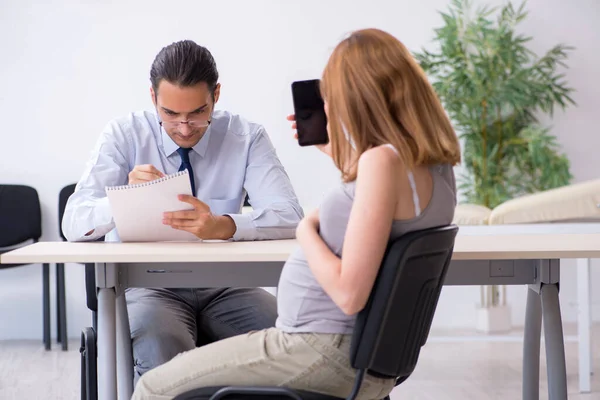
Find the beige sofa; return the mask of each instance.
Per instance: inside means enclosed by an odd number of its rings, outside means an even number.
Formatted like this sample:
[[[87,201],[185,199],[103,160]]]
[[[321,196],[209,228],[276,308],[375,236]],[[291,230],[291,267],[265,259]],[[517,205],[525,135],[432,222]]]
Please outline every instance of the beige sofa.
[[[520,197],[507,201],[492,209],[480,205],[468,204],[459,204],[455,212],[454,223],[458,225],[493,225],[516,224],[552,223],[600,222],[600,179],[574,184]]]

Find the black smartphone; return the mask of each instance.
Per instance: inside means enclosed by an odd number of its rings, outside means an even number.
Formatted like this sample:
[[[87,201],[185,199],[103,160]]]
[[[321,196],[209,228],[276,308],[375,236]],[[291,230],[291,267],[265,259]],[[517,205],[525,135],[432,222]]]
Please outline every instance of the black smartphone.
[[[292,83],[292,93],[298,137],[298,142],[300,146],[306,146],[323,144],[327,144],[329,141],[327,130],[327,118],[325,113],[324,104],[319,88],[320,80],[316,79],[312,80],[296,81]]]

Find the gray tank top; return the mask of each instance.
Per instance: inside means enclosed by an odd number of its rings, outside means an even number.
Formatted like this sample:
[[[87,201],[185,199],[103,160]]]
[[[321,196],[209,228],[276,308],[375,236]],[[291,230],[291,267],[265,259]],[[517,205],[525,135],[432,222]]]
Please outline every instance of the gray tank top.
[[[353,331],[355,316],[345,315],[322,288],[313,275],[301,248],[297,248],[286,262],[281,274],[277,294],[278,316],[276,327],[287,332],[349,334]],[[433,190],[431,199],[425,210],[421,209],[413,175],[409,173],[409,181],[412,188],[416,217],[408,220],[394,220],[389,240],[393,240],[408,232],[449,224],[452,222],[456,205],[456,187],[453,169],[451,165],[438,165],[430,167],[433,183]],[[319,207],[320,235],[331,250],[341,258],[344,238],[354,197],[355,182],[344,183],[330,191]]]

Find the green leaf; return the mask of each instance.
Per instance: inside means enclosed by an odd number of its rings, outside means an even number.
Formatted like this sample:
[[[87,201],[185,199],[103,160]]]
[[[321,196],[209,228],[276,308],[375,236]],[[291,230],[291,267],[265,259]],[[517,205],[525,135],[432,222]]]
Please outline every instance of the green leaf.
[[[569,162],[549,128],[538,125],[538,118],[545,114],[552,116],[556,106],[562,109],[575,104],[572,89],[565,80],[568,55],[574,48],[560,42],[538,57],[528,46],[532,38],[516,28],[528,15],[525,0],[515,7],[510,1],[501,7],[479,6],[474,10],[471,0],[452,0],[448,9],[441,12],[443,25],[435,29],[432,47],[415,53],[415,58],[428,76],[438,96],[444,105],[463,143],[463,158],[464,172],[459,179],[459,188],[468,201],[493,207],[513,197],[568,184],[572,179]]]

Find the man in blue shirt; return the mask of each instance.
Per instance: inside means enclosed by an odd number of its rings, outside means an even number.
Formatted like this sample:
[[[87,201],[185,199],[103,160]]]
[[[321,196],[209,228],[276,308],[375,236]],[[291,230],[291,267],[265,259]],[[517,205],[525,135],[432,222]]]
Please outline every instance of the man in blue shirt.
[[[188,170],[194,195],[180,199],[194,206],[194,210],[164,213],[163,223],[173,228],[191,232],[201,239],[255,240],[292,238],[303,213],[288,177],[264,128],[228,112],[214,110],[220,94],[216,64],[209,50],[187,39],[162,48],[151,66],[151,96],[156,110],[133,113],[110,122],[104,130],[88,162],[84,173],[66,207],[62,227],[69,241],[96,240],[104,236],[106,241],[119,241],[104,187],[147,182],[184,169]],[[132,338],[136,381],[145,372],[168,361],[177,354],[203,344],[240,334],[273,326],[277,315],[275,297],[261,289],[220,288],[216,289],[165,289],[129,288],[126,293]],[[247,193],[254,211],[241,214],[241,206]]]

